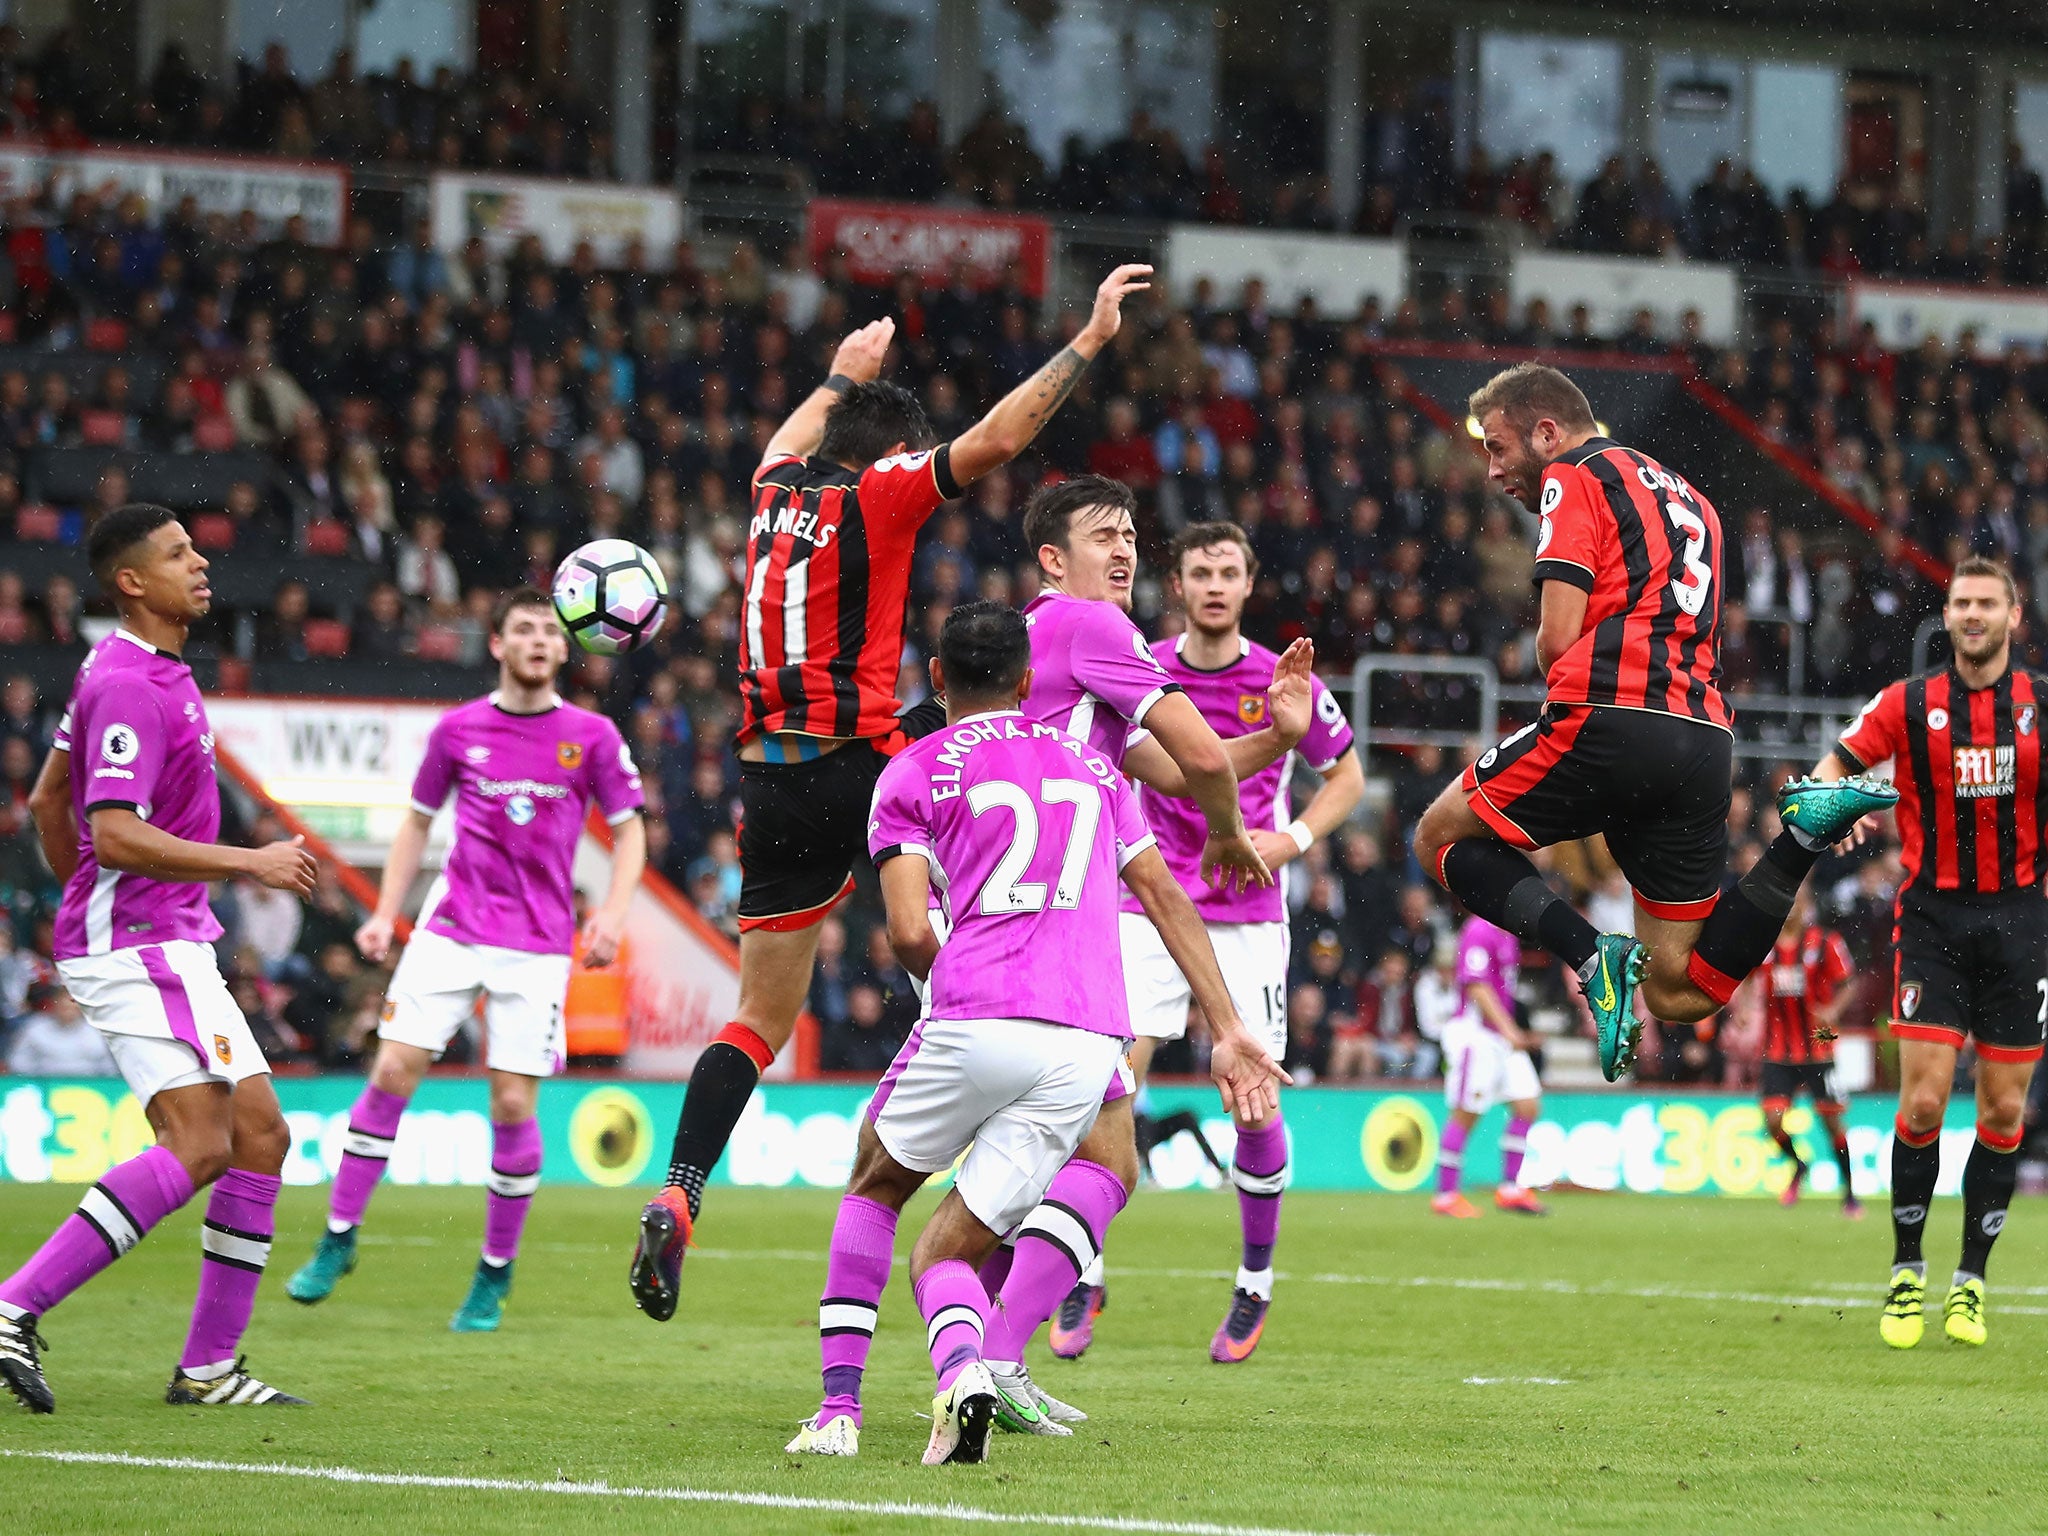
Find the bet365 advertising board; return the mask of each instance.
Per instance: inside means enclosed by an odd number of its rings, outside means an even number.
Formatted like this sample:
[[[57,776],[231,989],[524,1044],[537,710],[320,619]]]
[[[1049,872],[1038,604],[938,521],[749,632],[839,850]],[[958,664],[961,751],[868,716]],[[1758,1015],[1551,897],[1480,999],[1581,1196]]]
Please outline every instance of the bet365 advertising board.
[[[1537,1183],[1663,1194],[1766,1196],[1782,1191],[1789,1168],[1763,1133],[1756,1101],[1732,1096],[1619,1092],[1552,1095],[1530,1136],[1527,1176]],[[1294,1188],[1408,1193],[1427,1187],[1446,1113],[1440,1093],[1311,1088],[1291,1091],[1286,1100]],[[0,1182],[90,1182],[152,1140],[142,1109],[119,1081],[0,1078]],[[683,1084],[567,1077],[544,1084],[540,1109],[547,1181],[562,1184],[654,1186],[662,1180]],[[714,1181],[760,1187],[841,1188],[870,1089],[857,1083],[769,1084],[754,1095]],[[429,1078],[402,1122],[387,1176],[396,1184],[483,1185],[489,1169],[491,1138],[482,1079]],[[294,1143],[282,1176],[292,1185],[324,1184],[337,1169],[359,1078],[307,1077],[275,1080]],[[1874,1093],[1851,1104],[1850,1139],[1857,1190],[1874,1194],[1887,1188],[1892,1102]],[[1151,1110],[1193,1109],[1218,1157],[1228,1162],[1234,1134],[1212,1091],[1193,1085],[1150,1089]],[[1191,1137],[1183,1135],[1155,1150],[1151,1166],[1157,1185],[1176,1189],[1218,1186],[1219,1180]],[[1834,1190],[1838,1176],[1819,1126],[1803,1104],[1786,1121],[1813,1169],[1810,1186],[1819,1195]],[[1467,1182],[1484,1185],[1497,1176],[1504,1109],[1484,1119],[1466,1153]],[[1955,1194],[1973,1131],[1969,1104],[1951,1106],[1940,1193]]]

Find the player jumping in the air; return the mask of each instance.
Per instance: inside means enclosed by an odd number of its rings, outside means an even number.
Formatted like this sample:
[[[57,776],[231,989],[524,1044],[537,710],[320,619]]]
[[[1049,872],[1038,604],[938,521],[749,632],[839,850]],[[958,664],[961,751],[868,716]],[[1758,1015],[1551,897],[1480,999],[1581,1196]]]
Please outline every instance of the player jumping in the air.
[[[1764,1129],[1793,1164],[1792,1175],[1780,1199],[1787,1206],[1797,1203],[1809,1171],[1783,1121],[1796,1093],[1805,1090],[1830,1139],[1841,1182],[1843,1215],[1859,1220],[1863,1210],[1853,1191],[1852,1168],[1844,1115],[1846,1104],[1837,1084],[1833,1047],[1836,1026],[1857,992],[1854,964],[1841,935],[1815,921],[1811,894],[1802,890],[1767,964],[1757,972],[1765,1013],[1765,1037],[1760,1079]]]
[[[861,1131],[849,1197],[894,1215],[926,1179],[968,1154],[914,1249],[909,1269],[939,1383],[925,1463],[982,1460],[994,1417],[1022,1418],[1041,1433],[1069,1433],[1046,1419],[1010,1355],[1005,1320],[976,1270],[1039,1202],[1097,1114],[1129,1033],[1121,989],[1101,982],[1119,963],[1114,932],[1119,876],[1140,897],[1218,1028],[1212,1068],[1227,1107],[1253,1121],[1271,1116],[1281,1072],[1237,1018],[1198,916],[1161,859],[1129,789],[1113,764],[1079,740],[1023,712],[1033,686],[1032,647],[1018,613],[980,601],[954,610],[943,627],[931,681],[947,698],[947,726],[904,750],[881,774],[869,826],[870,851],[880,869],[891,943],[907,969],[930,977],[926,1014],[878,1087]],[[867,1337],[890,1261],[890,1243],[854,1255],[835,1250],[820,1322]],[[849,1456],[858,1450],[858,1400],[835,1400],[851,1383],[826,1368],[827,1402],[788,1449]],[[942,947],[928,909],[935,889],[951,927]]]
[[[560,700],[554,683],[567,658],[567,642],[547,594],[523,587],[500,600],[490,644],[500,668],[497,691],[451,710],[435,726],[413,785],[410,808],[387,857],[376,908],[355,936],[365,958],[380,964],[390,952],[401,905],[416,879],[432,819],[453,794],[456,824],[442,871],[430,889],[390,985],[369,1082],[351,1111],[346,1148],[334,1182],[327,1228],[309,1262],[287,1281],[287,1294],[305,1304],[321,1302],[357,1264],[357,1231],[391,1155],[404,1110],[431,1064],[484,999],[493,1145],[483,1244],[468,1294],[451,1321],[456,1332],[493,1332],[499,1325],[527,1212],[540,1180],[543,1144],[536,1114],[540,1082],[564,1067],[564,1004],[576,931],[572,866],[588,805],[594,801],[615,831],[610,888],[584,923],[585,963],[610,965],[646,858],[641,783],[629,751],[611,720]]]
[[[936,507],[1023,452],[1066,399],[1090,361],[1118,333],[1123,299],[1145,288],[1149,266],[1123,266],[1104,279],[1087,322],[1068,346],[958,438],[937,448],[923,409],[907,390],[878,380],[894,323],[880,320],[851,335],[834,356],[833,373],[774,434],[754,479],[754,513],[749,532],[740,673],[743,719],[736,737],[741,764],[740,995],[735,1017],[697,1059],[679,1116],[666,1186],[644,1209],[628,1280],[637,1306],[658,1321],[676,1311],[681,1264],[708,1180],[760,1078],[793,1031],[811,981],[820,921],[850,892],[873,789],[890,750],[941,721],[936,700],[898,722],[895,696],[915,539]]]
[[[1717,512],[1695,488],[1653,458],[1603,437],[1583,393],[1557,369],[1525,363],[1498,374],[1469,399],[1495,484],[1541,517],[1535,574],[1542,596],[1536,655],[1548,682],[1540,718],[1489,750],[1425,812],[1414,839],[1417,859],[1472,912],[1560,958],[1577,972],[1596,1024],[1603,1075],[1614,1081],[1632,1062],[1638,1032],[1635,987],[1658,1019],[1693,1023],[1716,1012],[1771,950],[1798,888],[1825,847],[1898,797],[1888,785],[1861,777],[1788,783],[1777,802],[1784,829],[1749,873],[1723,887],[1732,760],[1731,714],[1718,688],[1722,537]],[[1635,892],[1635,936],[1599,933],[1536,872],[1528,851],[1601,833]]]
[[[1243,737],[1267,727],[1267,697],[1280,658],[1242,636],[1242,616],[1259,568],[1246,533],[1233,522],[1191,525],[1172,541],[1168,579],[1187,612],[1186,633],[1150,647],[1162,668],[1223,740]],[[1236,887],[1204,881],[1199,866],[1208,828],[1194,803],[1143,788],[1139,801],[1167,864],[1202,916],[1236,1009],[1277,1061],[1286,1052],[1289,943],[1285,893],[1278,885]],[[1237,788],[1244,821],[1267,867],[1275,871],[1343,824],[1364,793],[1364,776],[1342,708],[1319,680],[1310,677],[1312,720],[1295,754],[1242,776]],[[1238,1195],[1243,1250],[1230,1304],[1211,1342],[1211,1359],[1223,1364],[1243,1361],[1258,1345],[1273,1292],[1272,1263],[1288,1166],[1285,1122],[1278,1110],[1268,1121],[1239,1120],[1230,1176]],[[1125,985],[1133,1032],[1132,1071],[1142,1085],[1158,1043],[1183,1037],[1192,990],[1137,900],[1127,894],[1120,921]],[[1053,1323],[1054,1352],[1079,1354],[1100,1304],[1100,1270],[1085,1274]],[[1324,780],[1298,819],[1293,814],[1288,785],[1297,759]]]
[[[87,655],[31,805],[45,855],[65,884],[54,933],[58,975],[89,1023],[99,1030],[156,1135],[156,1145],[107,1171],[39,1250],[0,1285],[0,1381],[31,1413],[55,1410],[39,1358],[39,1320],[206,1186],[213,1186],[201,1231],[201,1281],[187,1338],[165,1396],[175,1405],[277,1405],[302,1403],[249,1375],[236,1355],[270,1250],[281,1171],[291,1140],[264,1057],[218,970],[212,944],[223,932],[208,906],[208,882],[238,877],[309,895],[317,870],[297,838],[255,849],[219,847],[220,807],[210,724],[183,652],[190,625],[211,609],[207,565],[169,509],[131,504],[102,515],[87,538],[91,569],[120,614],[120,627]]]
[[[1219,881],[1232,869],[1242,878],[1271,880],[1241,819],[1236,781],[1277,761],[1301,739],[1309,724],[1309,647],[1300,642],[1277,664],[1263,702],[1272,723],[1225,744],[1160,665],[1126,612],[1136,565],[1132,494],[1118,482],[1085,475],[1039,491],[1025,510],[1023,535],[1038,553],[1045,589],[1026,611],[1034,678],[1022,710],[1078,739],[1112,765],[1176,794],[1198,790],[1208,830],[1200,855],[1203,868]],[[1138,1174],[1129,1074],[1118,1074],[1093,1128],[1014,1240],[993,1252],[981,1275],[990,1294],[1001,1293],[1001,1342],[990,1344],[1007,1404],[1002,1421],[1011,1429],[1057,1434],[1049,1425],[1086,1417],[1040,1391],[1024,1372],[1024,1347],[1092,1261],[1110,1221],[1125,1202]],[[857,1180],[837,1210],[820,1322],[826,1400],[791,1448],[831,1454],[859,1424],[859,1392],[896,1231],[896,1209],[862,1193]],[[1036,1417],[1007,1405],[1036,1403]]]
[[[1822,778],[1864,771],[1890,759],[1901,796],[1897,817],[1905,876],[1895,902],[1895,964],[1891,1030],[1899,1042],[1900,1097],[1890,1161],[1895,1255],[1880,1334],[1892,1347],[1910,1348],[1923,1337],[1926,1264],[1921,1239],[1939,1173],[1941,1131],[1959,1054],[1967,1039],[1976,1045],[1976,1139],[1963,1172],[1964,1241],[1943,1314],[1948,1337],[1975,1346],[1986,1341],[1984,1272],[2015,1188],[2024,1110],[2048,1015],[2048,909],[2042,899],[2044,820],[2048,820],[2048,774],[2043,773],[2041,680],[2011,663],[2010,637],[2021,610],[2011,575],[1997,562],[1973,556],[1956,565],[1942,614],[1954,655],[1944,670],[1891,684],[1869,703],[1815,772]]]
[[[1497,926],[1477,917],[1468,919],[1458,937],[1457,977],[1464,994],[1464,1008],[1445,1024],[1442,1042],[1448,1120],[1440,1141],[1437,1185],[1431,1209],[1442,1215],[1469,1219],[1480,1214],[1460,1190],[1465,1145],[1473,1127],[1496,1103],[1508,1102],[1510,1119],[1501,1143],[1502,1179],[1495,1192],[1495,1204],[1502,1210],[1541,1216],[1549,1212],[1522,1181],[1528,1135],[1541,1110],[1541,1085],[1530,1051],[1538,1042],[1517,1020],[1515,993],[1521,958],[1521,941]]]

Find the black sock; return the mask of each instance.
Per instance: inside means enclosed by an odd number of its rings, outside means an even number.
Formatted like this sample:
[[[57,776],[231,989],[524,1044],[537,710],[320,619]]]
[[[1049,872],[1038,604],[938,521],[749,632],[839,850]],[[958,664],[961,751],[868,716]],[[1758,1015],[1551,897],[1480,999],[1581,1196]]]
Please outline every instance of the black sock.
[[[1964,1215],[1963,1238],[1959,1274],[1983,1277],[1990,1250],[2003,1227],[2017,1177],[2017,1148],[2000,1151],[1980,1138],[1973,1145],[1963,1176]]]
[[[700,1208],[704,1186],[758,1082],[760,1070],[745,1050],[719,1039],[705,1048],[693,1069],[674,1138],[667,1182],[685,1190],[693,1221]]]
[[[1598,932],[1563,898],[1550,889],[1525,855],[1501,842],[1485,838],[1471,838],[1452,843],[1443,854],[1441,868],[1446,886],[1472,912],[1528,943],[1541,947],[1576,970],[1584,967],[1596,952]]]
[[[1770,1132],[1773,1140],[1783,1153],[1797,1165],[1803,1166],[1803,1161],[1798,1155],[1794,1141],[1781,1124],[1774,1130]]]
[[[1841,1192],[1845,1201],[1854,1198],[1851,1155],[1847,1137],[1837,1137],[1833,1144],[1833,1153],[1839,1169],[1841,1184]]]
[[[1694,953],[1714,970],[1738,984],[1770,955],[1801,884],[1819,858],[1819,851],[1803,848],[1789,830],[1781,833],[1747,874],[1727,884],[1694,945]]]
[[[1892,1209],[1895,1241],[1894,1266],[1919,1265],[1924,1269],[1922,1234],[1939,1172],[1939,1131],[1938,1127],[1924,1145],[1913,1146],[1895,1133],[1891,1157]]]

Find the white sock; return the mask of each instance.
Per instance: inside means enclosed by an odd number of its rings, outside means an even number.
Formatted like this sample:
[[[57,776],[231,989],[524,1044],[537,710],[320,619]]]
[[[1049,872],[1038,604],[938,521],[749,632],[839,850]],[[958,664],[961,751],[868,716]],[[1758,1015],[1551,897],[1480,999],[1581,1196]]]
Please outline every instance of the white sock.
[[[1274,1270],[1269,1266],[1256,1272],[1242,1267],[1238,1269],[1235,1283],[1237,1289],[1246,1291],[1270,1302],[1273,1295]]]
[[[181,1367],[180,1374],[189,1379],[197,1381],[215,1381],[227,1375],[233,1367],[234,1361],[230,1359],[201,1366]]]

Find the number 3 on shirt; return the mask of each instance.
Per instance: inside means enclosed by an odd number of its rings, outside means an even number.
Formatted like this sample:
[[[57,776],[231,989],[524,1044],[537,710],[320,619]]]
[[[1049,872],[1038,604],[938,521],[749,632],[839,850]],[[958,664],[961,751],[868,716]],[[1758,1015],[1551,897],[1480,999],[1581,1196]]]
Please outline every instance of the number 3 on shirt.
[[[1706,527],[1699,515],[1678,501],[1668,501],[1665,509],[1674,527],[1685,536],[1686,544],[1681,559],[1685,574],[1685,580],[1671,582],[1679,607],[1690,616],[1698,616],[1706,604],[1712,581],[1712,568],[1701,556],[1706,544]]]
[[[1011,811],[1015,823],[1012,841],[985,881],[978,904],[985,916],[1042,911],[1049,903],[1046,883],[1020,881],[1036,854],[1041,831],[1037,807],[1019,784],[1002,780],[986,780],[971,787],[966,800],[976,820],[998,805]],[[1039,799],[1046,804],[1070,803],[1076,809],[1050,904],[1057,909],[1073,909],[1079,905],[1084,877],[1102,811],[1101,791],[1094,785],[1074,780],[1048,779],[1041,782]]]

